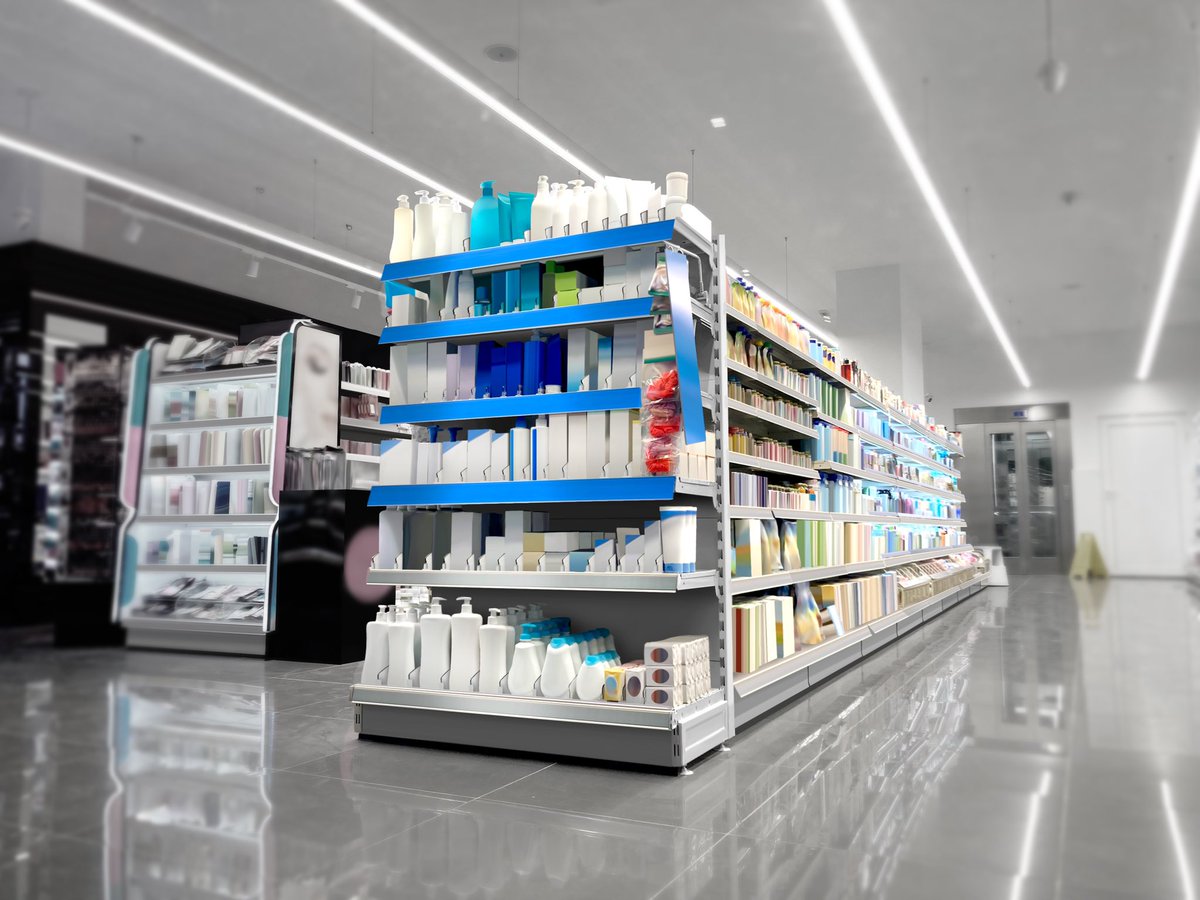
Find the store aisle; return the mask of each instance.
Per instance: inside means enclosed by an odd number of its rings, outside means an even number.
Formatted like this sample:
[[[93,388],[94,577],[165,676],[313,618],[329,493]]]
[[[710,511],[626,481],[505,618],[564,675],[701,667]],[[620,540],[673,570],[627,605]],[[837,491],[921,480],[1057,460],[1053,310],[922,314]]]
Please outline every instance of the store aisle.
[[[1084,584],[1042,577],[982,593],[767,719],[681,778],[361,741],[354,737],[346,691],[356,668],[118,651],[56,652],[46,648],[8,649],[0,666],[0,896],[7,897],[373,897],[746,897],[1033,898],[1195,897],[1200,860],[1200,603],[1182,584],[1157,581]]]

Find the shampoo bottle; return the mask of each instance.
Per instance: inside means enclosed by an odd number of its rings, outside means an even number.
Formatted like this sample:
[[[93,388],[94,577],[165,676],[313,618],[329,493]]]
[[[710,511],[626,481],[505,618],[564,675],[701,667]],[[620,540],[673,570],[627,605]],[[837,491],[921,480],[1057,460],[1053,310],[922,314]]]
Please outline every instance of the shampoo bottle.
[[[408,195],[400,195],[397,199],[398,203],[394,212],[393,237],[389,255],[389,262],[399,262],[411,260],[413,251],[413,210],[409,207]]]
[[[513,662],[508,675],[507,687],[510,694],[521,696],[533,696],[536,683],[541,674],[542,666],[539,660],[539,649],[543,646],[530,632],[526,632],[516,647]]]
[[[461,597],[461,610],[451,617],[450,669],[449,688],[453,691],[468,692],[473,690],[472,683],[480,670],[480,631],[483,617],[473,611],[469,597]]]
[[[416,192],[419,199],[418,204],[414,212],[415,224],[412,253],[414,259],[426,258],[434,254],[436,240],[433,217],[433,204],[427,190],[420,190]]]
[[[531,209],[530,240],[540,240],[550,236],[547,231],[553,228],[554,202],[551,194],[547,176],[543,175],[538,178],[537,187]]]
[[[436,201],[433,211],[433,220],[435,241],[434,254],[440,256],[452,252],[451,230],[453,207],[453,201],[449,194],[440,192],[436,196]]]
[[[380,676],[388,664],[387,625],[387,605],[380,605],[375,621],[366,624],[366,651],[361,678],[362,684],[382,684]]]
[[[541,678],[541,692],[544,697],[555,699],[566,699],[570,696],[576,671],[571,645],[565,637],[557,637],[552,640],[547,652]]]
[[[423,689],[444,690],[445,686],[442,679],[450,667],[451,637],[451,616],[442,612],[441,598],[435,597],[430,605],[429,611],[420,619],[421,663],[419,674],[419,687]]]
[[[584,181],[580,179],[569,181],[572,188],[571,199],[571,207],[569,215],[569,233],[573,235],[584,233],[583,223],[587,220],[587,196],[583,189]]]
[[[571,204],[571,196],[565,185],[556,182],[552,187],[552,197],[554,205],[553,216],[553,237],[563,237],[568,233],[569,227]]]
[[[450,247],[448,253],[460,253],[466,249],[470,228],[470,214],[455,200],[452,204],[451,211],[450,234]]]
[[[483,181],[481,185],[481,195],[471,210],[470,231],[470,249],[475,250],[498,246],[500,242],[500,223],[499,202],[493,193],[493,181]]]
[[[388,633],[388,670],[387,685],[395,687],[411,687],[410,674],[420,666],[420,635],[417,606],[410,606],[398,614],[396,622],[390,626]]]
[[[607,192],[602,182],[597,181],[588,196],[588,232],[602,231],[606,226],[605,220],[608,214]]]
[[[512,660],[510,648],[513,644],[513,628],[507,624],[503,611],[497,608],[489,609],[488,622],[479,629],[479,692],[484,693],[500,693],[500,682],[508,671]]]
[[[580,671],[577,681],[576,692],[579,699],[587,701],[598,701],[602,699],[602,695],[605,676],[606,662],[600,655],[589,655]]]

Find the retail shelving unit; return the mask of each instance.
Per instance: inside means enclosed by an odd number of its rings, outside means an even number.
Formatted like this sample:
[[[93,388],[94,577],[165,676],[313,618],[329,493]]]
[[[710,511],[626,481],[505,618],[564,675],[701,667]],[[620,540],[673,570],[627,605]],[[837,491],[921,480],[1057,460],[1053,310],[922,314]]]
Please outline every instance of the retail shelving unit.
[[[379,560],[368,579],[377,584],[416,584],[470,590],[476,611],[516,603],[513,591],[533,592],[551,615],[568,615],[579,629],[609,626],[625,659],[641,656],[641,642],[677,634],[709,634],[714,692],[698,701],[675,709],[360,684],[351,688],[357,729],[364,735],[421,740],[681,768],[728,739],[736,728],[981,588],[983,575],[741,677],[733,673],[733,603],[739,595],[790,588],[809,582],[893,568],[970,549],[962,544],[890,554],[883,559],[775,573],[757,578],[733,578],[731,522],[739,518],[794,519],[939,527],[953,540],[961,540],[963,520],[948,516],[930,518],[895,512],[861,514],[730,506],[730,468],[812,482],[833,471],[894,492],[960,503],[962,494],[884,472],[821,462],[797,466],[729,450],[730,425],[792,443],[818,440],[807,414],[798,422],[731,397],[725,388],[730,378],[811,409],[814,419],[854,433],[866,445],[939,478],[957,477],[949,459],[960,451],[954,442],[891,408],[729,306],[723,238],[705,241],[682,222],[671,220],[394,264],[383,272],[389,294],[423,288],[432,279],[470,270],[477,275],[531,263],[595,257],[606,251],[649,247],[687,263],[690,298],[676,298],[680,280],[671,281],[673,318],[690,304],[699,364],[699,400],[716,435],[716,479],[710,483],[669,476],[450,484],[381,485],[372,490],[371,504],[391,508],[557,509],[556,528],[644,520],[661,504],[678,499],[700,507],[700,543],[695,574],[454,571],[388,568]],[[585,326],[601,330],[620,322],[651,317],[650,297],[392,326],[383,330],[381,345],[442,341],[467,343]],[[637,388],[398,405],[384,408],[380,422],[443,425],[555,413],[637,408],[641,400]],[[729,358],[724,346],[727,330],[740,327],[771,343],[779,359],[848,390],[850,404],[882,413],[895,431],[908,436],[904,445],[820,413],[820,400]],[[923,441],[928,454],[909,445]]]
[[[265,655],[267,633],[273,628],[276,533],[288,433],[295,327],[280,339],[276,363],[173,373],[163,372],[167,344],[153,339],[133,360],[120,495],[128,514],[120,534],[113,618],[126,629],[129,646]],[[271,429],[262,462],[192,466],[151,466],[153,439],[208,430],[222,435],[248,428]],[[178,476],[228,484],[231,496],[236,481],[261,482],[265,512],[202,513],[153,507],[149,478]],[[189,544],[209,531],[249,538],[266,538],[263,562],[224,562],[158,561],[148,557],[153,545],[171,538]],[[170,392],[246,388],[258,391],[271,414],[176,421],[165,415]],[[197,599],[181,599],[172,604],[154,599],[156,593],[171,582],[190,575],[214,585],[235,585],[261,588],[261,594],[253,601],[213,602]]]

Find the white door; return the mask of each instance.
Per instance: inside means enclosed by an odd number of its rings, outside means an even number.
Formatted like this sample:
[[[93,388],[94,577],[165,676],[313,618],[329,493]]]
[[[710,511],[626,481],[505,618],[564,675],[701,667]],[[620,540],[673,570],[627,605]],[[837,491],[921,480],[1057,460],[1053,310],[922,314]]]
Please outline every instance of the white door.
[[[1181,493],[1185,430],[1184,417],[1175,415],[1149,415],[1101,419],[1102,461],[1104,485],[1104,518],[1105,534],[1101,535],[1101,550],[1111,574],[1168,577],[1183,577],[1185,561],[1184,519]]]

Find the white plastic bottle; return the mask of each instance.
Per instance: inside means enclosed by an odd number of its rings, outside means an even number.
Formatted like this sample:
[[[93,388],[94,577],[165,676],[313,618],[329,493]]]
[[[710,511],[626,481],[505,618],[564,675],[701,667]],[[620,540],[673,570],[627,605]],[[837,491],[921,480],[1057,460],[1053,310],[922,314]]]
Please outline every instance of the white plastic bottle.
[[[413,210],[409,207],[408,195],[400,195],[397,199],[398,203],[394,213],[394,219],[393,238],[389,253],[389,262],[400,262],[412,259],[413,239]]]
[[[538,177],[538,181],[535,196],[532,203],[529,240],[536,240],[544,239],[548,236],[546,231],[553,228],[554,204],[549,185],[547,176],[543,175]]]
[[[513,663],[508,674],[507,687],[510,694],[521,696],[534,696],[536,682],[542,671],[542,666],[539,657],[540,642],[533,637],[532,633],[526,632],[516,646]]]
[[[624,224],[636,224],[630,216],[628,222],[623,222],[622,217],[627,216],[628,210],[627,179],[607,175],[604,182],[607,194],[607,200],[609,223],[610,228],[620,227]]]
[[[600,628],[598,630],[606,650],[615,652],[616,649],[614,640],[609,629],[605,628]]]
[[[436,196],[433,212],[434,240],[434,255],[445,255],[452,252],[451,226],[452,226],[453,201],[450,195],[440,191]]]
[[[450,667],[451,637],[451,616],[442,612],[442,598],[434,597],[428,611],[419,621],[421,641],[421,665],[418,679],[420,688],[438,690],[446,689],[442,679]]]
[[[557,637],[550,642],[541,678],[541,692],[544,697],[555,699],[565,699],[571,697],[572,685],[576,671],[572,647],[567,638]]]
[[[605,220],[608,215],[607,191],[601,181],[597,181],[588,196],[588,232],[595,232],[605,229]]]
[[[452,202],[450,228],[450,240],[449,253],[457,253],[464,252],[469,235],[470,219],[470,213],[461,207],[463,206],[456,200]]]
[[[576,691],[578,699],[588,701],[599,701],[602,697],[606,664],[604,659],[599,655],[589,655],[579,673],[576,685]]]
[[[587,220],[587,196],[584,190],[584,180],[576,179],[569,182],[572,189],[571,196],[571,206],[569,216],[569,233],[573,235],[584,233],[583,223]]]
[[[449,686],[451,691],[469,692],[473,690],[472,683],[480,669],[480,631],[482,624],[482,617],[471,609],[470,597],[460,597],[461,605],[460,611],[451,617],[450,669]]]
[[[552,186],[552,198],[554,203],[553,216],[553,236],[559,238],[568,234],[572,199],[566,185],[556,182]]]
[[[433,216],[434,207],[428,191],[420,190],[415,192],[419,199],[418,204],[414,212],[414,220],[415,224],[412,253],[412,259],[421,259],[434,255],[436,238]]]
[[[390,625],[388,633],[388,666],[387,685],[397,687],[411,687],[410,674],[420,666],[420,631],[418,621],[418,609],[414,606],[409,606],[398,614],[395,623]]]
[[[488,622],[479,629],[479,692],[496,694],[501,692],[500,682],[508,671],[512,660],[513,628],[507,624],[502,609],[494,608],[489,610]]]
[[[361,680],[365,684],[381,684],[380,675],[388,665],[387,620],[387,605],[380,605],[375,620],[366,624],[366,648]]]

